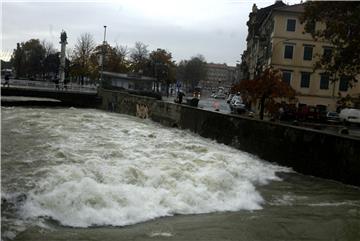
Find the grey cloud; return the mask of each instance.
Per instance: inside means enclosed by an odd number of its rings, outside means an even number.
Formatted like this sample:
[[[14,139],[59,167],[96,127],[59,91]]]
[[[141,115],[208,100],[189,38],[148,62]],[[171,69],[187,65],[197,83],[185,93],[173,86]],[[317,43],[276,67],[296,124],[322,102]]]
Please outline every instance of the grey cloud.
[[[166,15],[162,18],[148,14],[143,14],[139,11],[124,4],[72,2],[66,3],[62,2],[18,3],[4,2],[3,7],[3,23],[2,42],[4,50],[13,50],[16,46],[16,42],[23,42],[32,38],[45,39],[52,42],[59,49],[59,36],[62,29],[68,32],[68,47],[72,48],[81,34],[87,32],[93,35],[99,45],[103,39],[103,25],[107,25],[107,41],[113,45],[118,44],[132,47],[137,40],[149,45],[149,49],[164,48],[171,52],[176,60],[186,59],[197,54],[203,54],[208,61],[233,64],[238,60],[246,45],[245,39],[247,32],[246,22],[253,3],[247,3],[227,4],[231,7],[228,12],[223,12],[217,16],[210,16],[207,21],[206,14],[202,13],[201,18],[195,17],[196,13],[185,15],[190,18],[194,15],[194,21],[190,19],[176,19],[172,16]],[[217,15],[217,9],[209,9],[209,13]],[[219,1],[220,5],[225,1]],[[241,6],[236,8],[231,6]]]

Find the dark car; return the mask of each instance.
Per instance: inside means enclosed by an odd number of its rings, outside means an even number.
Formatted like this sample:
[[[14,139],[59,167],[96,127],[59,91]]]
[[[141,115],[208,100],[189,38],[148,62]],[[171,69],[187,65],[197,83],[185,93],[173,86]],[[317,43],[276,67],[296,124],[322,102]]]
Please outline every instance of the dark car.
[[[296,119],[302,121],[319,121],[320,119],[320,110],[313,106],[304,106],[299,108],[296,114]]]

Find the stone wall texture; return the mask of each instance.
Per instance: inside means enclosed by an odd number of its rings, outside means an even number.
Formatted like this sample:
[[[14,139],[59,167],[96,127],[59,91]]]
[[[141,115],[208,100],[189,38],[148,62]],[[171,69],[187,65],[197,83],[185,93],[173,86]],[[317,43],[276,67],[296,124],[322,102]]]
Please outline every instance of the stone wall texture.
[[[241,116],[225,114],[177,104],[157,100],[147,97],[131,95],[125,92],[101,91],[102,101],[102,109],[135,116],[142,118],[149,118],[167,126],[188,129],[204,137],[209,138],[233,147],[256,155],[265,160],[277,163],[292,168],[298,172],[309,175],[336,180],[348,184],[360,186],[360,140],[349,136],[327,133],[311,129],[278,123],[258,120]]]

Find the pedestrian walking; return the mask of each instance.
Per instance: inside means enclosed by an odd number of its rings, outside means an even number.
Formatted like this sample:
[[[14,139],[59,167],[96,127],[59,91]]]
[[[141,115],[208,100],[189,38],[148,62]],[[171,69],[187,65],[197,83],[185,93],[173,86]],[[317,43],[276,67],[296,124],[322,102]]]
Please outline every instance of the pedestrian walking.
[[[185,94],[181,91],[179,91],[178,94],[178,103],[181,104],[182,104],[183,96],[185,96]]]
[[[4,80],[5,78],[4,87],[8,86],[6,87],[10,87],[9,84],[10,77],[9,74],[5,74]]]
[[[59,79],[57,78],[55,78],[55,86],[56,90],[60,90],[59,83]]]

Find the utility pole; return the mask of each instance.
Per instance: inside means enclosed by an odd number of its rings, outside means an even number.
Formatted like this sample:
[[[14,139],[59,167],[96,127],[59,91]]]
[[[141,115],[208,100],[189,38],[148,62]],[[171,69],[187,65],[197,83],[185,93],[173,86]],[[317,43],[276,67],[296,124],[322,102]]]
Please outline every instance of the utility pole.
[[[101,69],[100,85],[102,88],[103,76],[104,65],[105,57],[105,52],[106,36],[106,30],[107,26],[105,24],[104,29],[104,38],[102,50],[102,54]]]

